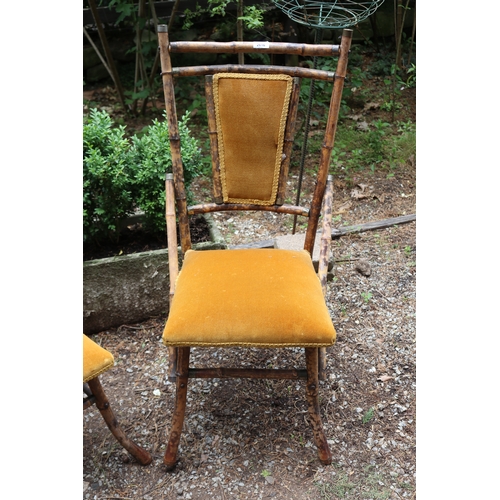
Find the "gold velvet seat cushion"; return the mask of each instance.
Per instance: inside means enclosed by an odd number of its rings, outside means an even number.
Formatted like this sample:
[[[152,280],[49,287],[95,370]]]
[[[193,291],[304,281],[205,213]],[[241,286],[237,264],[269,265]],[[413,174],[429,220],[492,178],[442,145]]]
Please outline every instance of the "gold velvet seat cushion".
[[[271,249],[246,249],[242,250],[231,250],[187,251],[177,280],[175,293],[163,336],[164,344],[172,346],[236,346],[259,347],[320,347],[332,345],[335,341],[336,333],[326,306],[318,277],[314,270],[309,253],[303,250],[299,251]]]
[[[83,335],[83,381],[84,383],[98,376],[113,366],[114,362],[113,355],[108,351],[97,344],[84,334]]]

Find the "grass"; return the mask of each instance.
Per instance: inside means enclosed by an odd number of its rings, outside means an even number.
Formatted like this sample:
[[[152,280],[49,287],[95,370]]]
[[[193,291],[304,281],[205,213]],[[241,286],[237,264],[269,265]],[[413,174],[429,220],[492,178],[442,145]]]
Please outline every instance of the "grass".
[[[416,155],[416,134],[415,127],[407,124],[403,126],[392,127],[389,123],[378,120],[369,125],[367,130],[358,130],[355,125],[345,125],[337,130],[335,145],[332,155],[332,166],[336,174],[343,173],[349,176],[351,172],[380,169],[390,172],[404,164]],[[316,147],[313,143],[310,147]]]
[[[410,483],[397,478],[388,478],[376,469],[374,465],[367,465],[363,470],[362,474],[357,476],[338,467],[332,475],[332,479],[328,482],[318,481],[314,482],[316,491],[312,498],[318,498],[322,500],[335,500],[339,499],[354,500],[366,499],[375,500],[385,500],[393,497],[394,489],[404,489],[411,492],[414,488]]]
[[[348,473],[341,472],[335,475],[335,479],[330,482],[320,482],[314,483],[322,500],[329,500],[339,498],[347,498],[347,496],[351,490],[355,489],[356,484],[350,481]]]

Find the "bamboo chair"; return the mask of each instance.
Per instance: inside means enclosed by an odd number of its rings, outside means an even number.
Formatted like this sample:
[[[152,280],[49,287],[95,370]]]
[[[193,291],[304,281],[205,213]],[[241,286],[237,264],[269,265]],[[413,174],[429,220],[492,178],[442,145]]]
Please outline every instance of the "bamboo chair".
[[[117,441],[142,465],[148,465],[152,460],[151,454],[132,441],[124,432],[120,426],[111,408],[109,401],[99,380],[99,376],[112,367],[114,363],[114,359],[111,353],[97,344],[83,333],[83,390],[84,394],[83,403],[83,411],[95,403],[106,424]]]
[[[318,397],[318,380],[324,375],[326,347],[334,343],[336,335],[324,298],[331,231],[332,178],[328,173],[353,30],[344,30],[340,45],[319,45],[264,42],[170,42],[166,25],[159,25],[158,32],[162,76],[169,132],[173,174],[166,174],[166,211],[170,275],[170,310],[162,338],[169,351],[169,378],[176,381],[175,407],[164,462],[168,471],[175,467],[185,413],[188,378],[237,378],[305,379],[309,415],[320,461],[330,465],[332,457],[322,426]],[[196,251],[191,248],[188,217],[194,214],[235,210],[255,210],[308,217],[308,222],[303,251],[256,248]],[[175,99],[174,78],[184,76],[204,76],[213,174],[214,202],[187,207]],[[295,130],[301,77],[331,82],[331,97],[313,198],[309,208],[285,204],[285,190]],[[305,367],[295,369],[189,368],[190,347],[232,347],[269,348],[302,347],[305,352]],[[338,57],[336,72],[330,72],[302,67],[247,65],[172,67],[171,54],[188,52],[233,54],[254,53]],[[323,229],[318,274],[314,270],[311,258],[322,210]],[[179,272],[176,225],[178,219],[183,269]]]

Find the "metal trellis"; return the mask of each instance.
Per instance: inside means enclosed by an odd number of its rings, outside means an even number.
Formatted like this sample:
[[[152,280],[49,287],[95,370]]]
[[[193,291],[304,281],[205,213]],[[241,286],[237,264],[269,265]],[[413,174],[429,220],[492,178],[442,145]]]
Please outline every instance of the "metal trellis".
[[[275,5],[287,15],[290,19],[313,28],[332,29],[345,28],[356,25],[374,13],[384,0],[355,1],[351,0],[336,0],[328,1],[306,0],[274,0]]]

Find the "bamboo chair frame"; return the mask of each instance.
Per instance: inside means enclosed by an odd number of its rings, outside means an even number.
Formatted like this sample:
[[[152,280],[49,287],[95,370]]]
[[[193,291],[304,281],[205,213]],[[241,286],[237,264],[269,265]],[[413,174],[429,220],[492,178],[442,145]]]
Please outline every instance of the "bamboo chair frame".
[[[109,401],[99,379],[99,375],[110,368],[113,363],[101,365],[98,371],[86,373],[85,364],[85,349],[84,351],[84,364],[83,403],[83,411],[95,404],[110,431],[123,448],[141,465],[149,465],[152,461],[152,457],[150,453],[138,445],[126,435],[119,423],[112,409]],[[104,349],[100,349],[109,355]]]
[[[83,391],[85,395],[83,399],[83,411],[95,404],[110,431],[123,448],[141,465],[149,465],[152,461],[152,457],[150,453],[138,445],[126,435],[119,423],[112,409],[109,401],[100,382],[98,376],[83,385]]]
[[[248,210],[262,210],[308,217],[304,248],[312,256],[320,216],[323,211],[323,228],[320,244],[320,254],[318,274],[324,295],[326,291],[326,281],[331,239],[331,209],[333,193],[333,179],[328,173],[333,146],[352,35],[352,30],[344,29],[340,45],[319,45],[265,42],[170,42],[166,25],[158,25],[158,35],[163,86],[169,131],[172,162],[172,174],[166,174],[166,218],[169,249],[170,302],[174,297],[176,281],[179,271],[176,224],[178,220],[181,250],[184,254],[191,246],[188,219],[189,215],[219,211]],[[286,74],[295,78],[290,103],[288,124],[285,133],[284,160],[281,166],[276,203],[272,205],[260,205],[223,202],[216,144],[217,138],[210,132],[214,187],[214,202],[187,207],[183,175],[174,88],[174,77],[212,75],[220,72],[236,72],[248,74]],[[331,463],[332,457],[323,429],[320,416],[318,396],[319,380],[325,377],[325,348],[305,348],[305,369],[189,368],[190,347],[169,347],[169,379],[176,382],[175,407],[164,462],[168,471],[175,467],[186,407],[188,378],[257,378],[305,380],[309,416],[320,461],[326,465]],[[297,109],[300,79],[305,77],[333,82],[333,86],[324,139],[321,149],[317,180],[310,208],[284,204],[285,190]],[[297,67],[250,65],[220,65],[173,68],[170,53],[244,53],[291,54],[306,56],[338,56],[336,72]],[[212,108],[210,78],[207,76],[205,89],[207,94],[207,109],[209,130],[214,130],[215,113]]]

